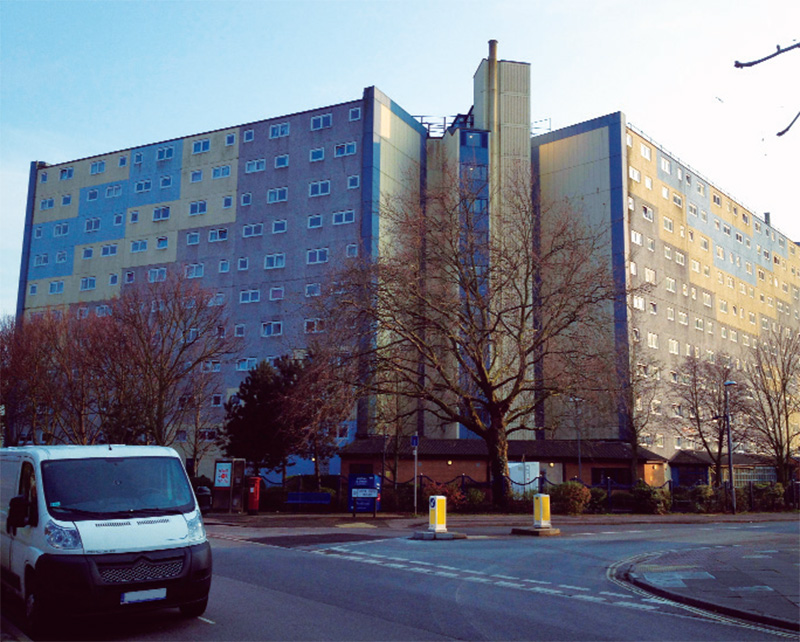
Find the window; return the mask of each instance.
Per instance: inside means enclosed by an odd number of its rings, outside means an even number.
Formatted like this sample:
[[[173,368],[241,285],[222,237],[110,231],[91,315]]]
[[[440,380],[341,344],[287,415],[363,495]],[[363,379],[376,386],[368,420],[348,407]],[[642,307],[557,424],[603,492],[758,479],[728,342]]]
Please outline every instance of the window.
[[[136,165],[142,164],[143,160],[143,153],[141,152],[137,152],[133,154],[133,163]]]
[[[267,337],[278,336],[282,335],[282,321],[270,321],[268,322],[262,323],[262,330],[261,332],[262,336]]]
[[[192,149],[192,154],[198,154],[210,151],[210,141],[208,138],[199,140],[193,142]]]
[[[172,177],[170,176],[162,176],[160,179],[160,189],[164,189],[168,188],[172,186]]]
[[[675,251],[675,262],[679,265],[685,265],[685,256],[683,253]]]
[[[96,232],[100,230],[100,218],[96,217],[92,217],[94,218],[89,218],[85,220],[85,224],[84,231],[87,233]]]
[[[361,119],[361,107],[356,107],[349,110],[349,121],[357,121]]]
[[[195,245],[199,244],[200,235],[198,231],[195,231],[187,233],[187,245]]]
[[[664,252],[666,260],[667,259],[672,259],[672,248],[669,246],[665,245],[664,248]]]
[[[203,177],[203,171],[201,170],[193,170],[190,174],[190,182],[192,183],[201,182]]]
[[[62,206],[69,206],[71,203],[71,194],[66,194],[62,196],[61,203]]]
[[[131,253],[138,253],[143,252],[147,250],[147,239],[141,240],[131,241],[130,248]]]
[[[124,278],[124,282],[127,284],[133,283],[135,280],[135,272],[131,270],[129,270],[125,272]]]
[[[310,150],[309,155],[309,162],[316,162],[324,160],[324,148],[316,148]]]
[[[134,189],[135,193],[141,193],[145,192],[150,191],[151,187],[151,180],[147,179],[138,181],[134,184]]]
[[[345,256],[348,258],[354,258],[358,256],[358,248],[357,244],[353,243],[347,245],[345,249]]]
[[[48,258],[48,254],[39,254],[34,257],[34,267],[39,267],[47,265],[49,260]]]
[[[207,203],[205,200],[190,202],[189,215],[192,216],[205,214],[207,211]]]
[[[224,165],[222,166],[217,166],[212,169],[212,179],[218,179],[230,176],[230,165]]]
[[[42,199],[40,202],[40,209],[43,210],[48,210],[53,208],[54,206],[54,199],[52,198],[48,198],[46,199]]]
[[[673,194],[673,202],[676,206],[681,207],[683,206],[683,202],[681,196],[677,194]]]
[[[247,257],[240,257],[238,260],[237,265],[237,269],[240,271],[245,271],[249,269],[249,258]]]
[[[63,280],[59,281],[51,281],[49,284],[49,294],[59,294],[63,293],[64,289],[64,281]]]
[[[632,166],[629,166],[629,178],[634,181],[636,182],[640,182],[641,176],[640,171]]]
[[[266,163],[265,159],[257,159],[255,160],[247,161],[245,167],[245,173],[254,173],[264,171],[266,167]]]
[[[679,343],[677,340],[673,339],[669,339],[668,344],[669,353],[671,354],[678,355],[679,353]]]
[[[48,174],[46,171],[42,171],[39,176],[40,178],[40,183],[46,183],[48,179]]]
[[[641,143],[640,148],[642,157],[648,160],[652,159],[651,158],[651,148],[646,145],[643,143]]]
[[[309,196],[312,197],[327,195],[330,193],[330,182],[331,181],[327,180],[312,182],[309,185]]]
[[[80,285],[80,290],[83,291],[94,290],[96,286],[96,278],[93,276],[89,277],[85,277],[81,278]]]
[[[717,194],[713,194],[712,197],[712,201],[714,205],[721,206],[721,197]]]
[[[222,203],[222,207],[223,209],[227,209],[232,207],[233,199],[233,197],[229,195],[225,195],[227,196],[223,196]]]
[[[287,220],[279,220],[273,222],[272,227],[272,234],[285,233],[287,230]]]
[[[273,253],[265,256],[264,268],[267,270],[285,268],[285,253]]]
[[[263,232],[263,223],[258,223],[256,224],[248,224],[243,226],[243,237],[246,238],[257,236],[262,236]]]
[[[234,336],[237,337],[244,337],[245,335],[245,328],[246,328],[245,324],[236,324],[234,327]]]
[[[643,217],[647,220],[652,222],[654,219],[654,213],[652,208],[646,205],[643,205],[643,209],[642,211]]]
[[[249,290],[244,290],[240,291],[239,296],[239,303],[243,304],[248,303],[254,303],[260,301],[260,290],[256,289],[251,289]]]
[[[283,154],[275,157],[274,162],[274,168],[284,168],[289,166],[289,154]]]
[[[208,237],[208,242],[219,242],[227,240],[228,236],[227,228],[220,228],[216,229],[209,230]]]
[[[655,283],[656,279],[656,271],[650,268],[646,267],[644,269],[644,278],[646,282],[651,283]]]
[[[101,256],[105,257],[117,255],[118,246],[115,242],[114,244],[109,244],[101,246]]]
[[[311,122],[310,129],[314,131],[326,128],[330,128],[332,125],[332,114],[328,113],[323,115],[315,116],[311,118]]]
[[[336,145],[334,149],[334,157],[342,157],[356,154],[357,149],[357,145],[355,141],[345,143]]]
[[[93,175],[104,173],[105,169],[105,161],[96,161],[91,163],[90,170],[90,174]]]
[[[669,190],[667,187],[663,187],[662,185],[662,196],[663,198],[668,200],[669,198]]]
[[[154,207],[152,221],[159,221],[168,220],[170,216],[170,206]]]
[[[160,268],[153,268],[148,270],[148,281],[151,283],[158,282],[162,282],[166,280],[166,270],[165,266]]]
[[[352,175],[347,177],[347,189],[355,189],[359,188],[360,184],[360,175]]]
[[[254,139],[254,129],[244,130],[242,139],[244,143],[252,142]]]
[[[668,306],[666,315],[668,320],[670,321],[674,321],[675,319],[675,312],[674,308]]]
[[[701,237],[700,241],[701,247],[702,250],[708,251],[709,249],[709,241],[706,237]]]
[[[674,278],[670,277],[666,277],[665,282],[665,284],[667,291],[674,293],[676,292],[676,281]]]
[[[688,325],[688,316],[686,312],[680,311],[678,313],[678,322],[682,325]]]
[[[267,199],[268,204],[272,204],[280,202],[284,202],[288,200],[288,187],[283,187],[279,188],[275,188],[268,190]]]
[[[284,286],[275,286],[270,288],[269,299],[272,301],[282,300],[284,297]]]
[[[650,314],[655,315],[657,315],[657,310],[658,310],[656,302],[651,301],[649,304],[649,308]]]
[[[42,238],[43,234],[43,228],[41,226],[34,228],[34,239],[38,239]]]
[[[345,210],[347,211],[334,212],[333,217],[333,225],[339,225],[351,223],[355,222],[355,215],[354,210]]]
[[[328,260],[328,248],[316,248],[318,249],[307,250],[307,264],[313,264],[326,263]]]
[[[667,174],[671,174],[671,164],[669,159],[663,158],[661,160],[661,170]]]
[[[319,213],[315,215],[310,215],[308,218],[308,228],[311,229],[318,228],[322,227],[323,223],[323,217]]]
[[[165,147],[157,149],[156,158],[157,161],[164,161],[173,158],[174,152],[173,147],[169,146],[170,147]]]
[[[665,230],[669,232],[673,232],[674,230],[674,225],[673,220],[667,217],[663,217],[663,226]]]
[[[305,297],[315,297],[321,295],[321,287],[320,283],[310,283],[305,285]]]
[[[156,248],[157,250],[161,250],[168,249],[168,237],[164,236],[161,236],[157,238],[157,243]]]
[[[74,174],[74,170],[71,166],[67,168],[60,169],[59,179],[63,181],[63,180],[67,180],[72,179]]]
[[[225,273],[229,272],[230,266],[229,261],[226,259],[221,259],[219,262],[218,268],[218,272],[221,273]]]
[[[656,349],[658,348],[658,337],[657,333],[648,332],[648,337],[647,342],[649,347]]]
[[[87,201],[93,201],[97,200],[99,194],[97,189],[90,189],[87,193]],[[49,200],[52,202],[52,199]]]
[[[231,146],[235,145],[236,137],[235,133],[230,133],[226,135],[225,141],[225,145],[227,146]]]
[[[279,124],[275,124],[270,126],[269,134],[269,138],[271,139],[289,136],[290,132],[290,123],[281,123]]]
[[[56,263],[65,263],[67,260],[67,254],[66,250],[59,250],[56,254]]]
[[[122,195],[122,189],[121,185],[111,185],[106,188],[105,198],[116,198]]]
[[[637,273],[637,265],[634,261],[630,261],[630,271],[631,275],[636,275]]]
[[[637,231],[633,230],[631,230],[631,242],[637,245],[641,246],[643,242],[643,238],[641,233]]]
[[[256,367],[257,361],[255,357],[249,358],[242,358],[237,360],[236,369],[238,371],[248,371],[253,369]]]
[[[69,229],[69,224],[65,222],[63,223],[59,223],[54,226],[53,231],[53,236],[58,237],[67,236]]]
[[[250,193],[243,193],[240,198],[240,202],[242,206],[247,206],[251,205],[252,201],[252,194]]]
[[[313,334],[320,333],[324,331],[324,323],[322,319],[315,318],[317,319],[305,319],[304,324],[304,332],[307,334]]]
[[[82,259],[86,260],[87,259],[91,259],[93,256],[93,248],[89,247],[83,249],[82,254]]]
[[[213,394],[211,398],[211,405],[214,407],[218,407],[222,405],[222,395],[220,394]]]
[[[644,311],[645,307],[645,302],[644,297],[638,295],[634,295],[632,304],[634,309]]]
[[[654,252],[655,250],[655,242],[653,238],[647,237],[647,247],[649,251]]]
[[[95,309],[95,313],[97,317],[105,317],[111,315],[111,306],[104,304],[98,305]]]

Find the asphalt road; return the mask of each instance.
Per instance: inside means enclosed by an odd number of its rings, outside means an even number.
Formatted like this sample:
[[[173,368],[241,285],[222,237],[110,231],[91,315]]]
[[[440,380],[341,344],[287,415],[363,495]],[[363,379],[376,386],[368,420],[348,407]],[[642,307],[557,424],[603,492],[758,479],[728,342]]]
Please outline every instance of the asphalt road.
[[[796,523],[718,524],[703,528],[694,525],[644,524],[572,528],[559,538],[524,538],[509,536],[509,530],[489,526],[463,529],[471,538],[444,542],[409,540],[408,534],[364,527],[272,530],[210,525],[215,568],[210,605],[203,619],[185,620],[174,610],[127,618],[94,621],[59,631],[64,639],[121,640],[431,640],[443,639],[502,640],[746,640],[797,639],[795,634],[710,614],[637,591],[613,577],[610,569],[641,553],[709,544],[734,546],[758,541],[768,533],[779,536],[796,534]]]

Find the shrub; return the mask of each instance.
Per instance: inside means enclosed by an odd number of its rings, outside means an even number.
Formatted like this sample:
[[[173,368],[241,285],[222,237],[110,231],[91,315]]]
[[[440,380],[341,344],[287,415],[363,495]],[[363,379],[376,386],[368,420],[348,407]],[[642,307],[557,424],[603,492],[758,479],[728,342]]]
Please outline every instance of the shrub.
[[[640,479],[633,488],[631,492],[633,498],[634,508],[635,512],[650,514],[665,514],[669,512],[671,505],[671,498],[668,492],[660,488],[653,488]]]
[[[591,500],[591,491],[581,483],[569,481],[555,486],[550,493],[552,498],[552,509],[554,513],[576,515],[583,513]]]
[[[633,511],[634,507],[634,500],[633,496],[630,492],[622,490],[618,490],[616,491],[612,491],[610,502],[611,507],[613,511],[623,512],[628,511]]]
[[[466,496],[457,484],[445,484],[436,482],[432,482],[425,486],[423,493],[426,503],[430,496],[441,495],[446,496],[447,506],[448,510],[456,510],[466,505]]]
[[[588,506],[587,511],[591,513],[603,513],[607,512],[607,500],[608,498],[607,493],[604,489],[594,487],[590,489],[590,500]]]
[[[486,493],[480,489],[472,487],[468,489],[466,495],[466,504],[470,507],[474,508],[482,506],[486,501]]]
[[[756,483],[753,487],[753,510],[764,511],[778,511],[783,510],[785,506],[784,497],[784,488],[782,484],[778,483]]]
[[[267,488],[262,487],[259,499],[259,509],[262,511],[276,511],[283,510],[285,506],[286,493],[281,486],[268,486]]]

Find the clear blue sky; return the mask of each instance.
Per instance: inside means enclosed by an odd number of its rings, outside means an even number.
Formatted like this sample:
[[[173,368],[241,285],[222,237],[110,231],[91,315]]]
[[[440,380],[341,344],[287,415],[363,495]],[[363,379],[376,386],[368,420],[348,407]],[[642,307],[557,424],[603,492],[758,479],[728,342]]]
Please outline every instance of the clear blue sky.
[[[532,63],[532,118],[550,118],[554,129],[622,109],[630,122],[759,214],[770,210],[774,225],[794,240],[800,240],[800,208],[796,190],[800,177],[800,122],[784,138],[775,138],[800,109],[800,49],[748,70],[734,70],[733,60],[752,60],[800,40],[800,1],[737,2],[733,0],[646,2],[589,0],[329,1],[0,0],[0,315],[15,311],[29,162],[36,160],[54,163],[359,98],[364,87],[374,84],[413,114],[452,115],[470,107],[472,74],[494,38],[499,41],[499,57]]]

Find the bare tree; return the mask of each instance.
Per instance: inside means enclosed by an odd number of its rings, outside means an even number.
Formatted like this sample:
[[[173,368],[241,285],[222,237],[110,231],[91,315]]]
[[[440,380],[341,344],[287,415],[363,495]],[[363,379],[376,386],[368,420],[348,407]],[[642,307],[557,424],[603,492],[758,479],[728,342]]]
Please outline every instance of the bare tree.
[[[749,405],[745,388],[741,386],[728,386],[728,408],[725,404],[725,382],[736,381],[737,375],[733,360],[729,355],[719,354],[712,360],[687,356],[677,370],[678,383],[671,390],[671,400],[679,406],[686,419],[681,421],[681,426],[676,428],[680,431],[687,423],[691,428],[691,436],[697,439],[714,464],[715,485],[721,485],[724,462],[723,451],[727,449],[727,431],[725,421],[726,411],[736,418],[745,417],[749,414]],[[731,424],[734,441],[740,442],[746,439],[746,424],[742,421],[736,421]]]
[[[125,361],[123,374],[120,378],[125,381],[125,394],[137,396],[140,403],[138,411],[147,441],[161,445],[171,445],[180,426],[191,421],[192,405],[184,402],[195,391],[195,380],[210,363],[218,362],[234,350],[225,332],[226,318],[223,306],[214,305],[213,294],[180,274],[168,273],[166,280],[127,289],[113,304],[113,319],[116,325],[121,354]]]
[[[490,214],[488,186],[477,165],[473,177],[455,183],[460,189],[429,190],[421,200],[416,193],[385,203],[379,212],[386,240],[376,261],[364,264],[359,274],[354,269],[343,282],[350,283],[351,294],[342,298],[342,307],[350,306],[362,332],[356,349],[367,374],[361,381],[369,394],[401,396],[406,413],[422,407],[429,425],[462,426],[484,439],[488,447],[494,503],[505,503],[508,439],[514,433],[535,427],[535,414],[548,397],[570,387],[557,363],[579,358],[584,349],[582,336],[602,320],[617,294],[605,260],[607,236],[587,226],[578,213],[564,204],[536,210],[532,202],[529,176],[514,182],[518,189],[505,192],[501,211]]]
[[[746,62],[735,61],[734,64],[735,68],[739,69],[752,67],[767,61],[794,49],[800,50],[800,43],[798,43],[782,48],[779,43],[776,51],[768,55],[754,61]],[[798,113],[786,128],[776,134],[778,136],[782,136],[787,133],[800,117],[800,111]]]
[[[749,427],[754,438],[774,459],[779,481],[786,483],[791,477],[792,463],[791,456],[800,446],[800,428],[798,416],[800,412],[800,334],[797,330],[774,325],[771,330],[765,331],[754,341],[752,350],[748,355],[746,366],[745,380],[751,400],[751,411],[747,416]]]

